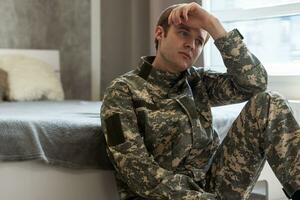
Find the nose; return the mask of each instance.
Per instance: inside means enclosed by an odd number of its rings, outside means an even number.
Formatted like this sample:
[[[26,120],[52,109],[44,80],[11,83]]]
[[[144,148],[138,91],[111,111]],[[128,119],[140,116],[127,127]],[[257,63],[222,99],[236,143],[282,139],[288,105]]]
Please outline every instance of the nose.
[[[196,43],[194,39],[190,39],[186,41],[185,45],[186,47],[192,49],[190,50],[194,50],[196,47]]]

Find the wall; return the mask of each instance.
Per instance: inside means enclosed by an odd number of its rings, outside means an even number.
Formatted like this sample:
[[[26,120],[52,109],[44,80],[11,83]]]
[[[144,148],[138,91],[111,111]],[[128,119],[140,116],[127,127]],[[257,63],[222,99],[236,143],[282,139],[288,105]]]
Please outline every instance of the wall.
[[[1,15],[0,26],[0,48],[35,49],[58,49],[60,52],[61,74],[64,91],[67,99],[90,99],[91,93],[91,73],[90,69],[91,61],[91,43],[90,0],[4,0],[0,0],[0,11]]]
[[[139,58],[143,55],[148,55],[150,51],[148,42],[149,34],[149,0],[140,1],[142,0],[102,0],[101,3],[101,73],[101,96],[103,96],[105,89],[114,78],[130,70],[135,68],[139,61]]]

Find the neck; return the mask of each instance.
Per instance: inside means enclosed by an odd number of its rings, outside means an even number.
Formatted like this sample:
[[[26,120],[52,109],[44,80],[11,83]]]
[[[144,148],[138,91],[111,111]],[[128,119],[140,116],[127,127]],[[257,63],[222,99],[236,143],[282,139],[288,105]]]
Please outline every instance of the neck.
[[[153,67],[160,70],[171,73],[179,73],[173,70],[172,71],[172,67],[167,67],[171,65],[171,63],[163,62],[167,59],[163,59],[161,54],[157,53],[155,58],[152,64]]]

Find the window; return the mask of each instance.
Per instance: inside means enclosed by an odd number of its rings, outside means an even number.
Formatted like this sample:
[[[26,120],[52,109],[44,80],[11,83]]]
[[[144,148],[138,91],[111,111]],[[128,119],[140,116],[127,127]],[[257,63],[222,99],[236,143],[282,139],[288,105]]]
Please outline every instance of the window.
[[[285,91],[291,89],[290,85],[300,93],[300,9],[300,0],[253,0],[249,1],[245,0],[203,0],[203,6],[209,10],[220,19],[227,30],[231,30],[234,28],[238,28],[244,37],[244,40],[248,47],[262,62],[269,74],[269,88],[273,90],[278,90],[282,93],[290,98],[295,98],[300,99],[300,94],[294,94],[298,92],[293,91],[289,94]],[[226,71],[225,67],[216,47],[210,42],[205,49],[205,66],[218,71]]]
[[[211,11],[220,11],[234,9],[249,9],[265,7],[273,7],[273,6],[289,4],[294,3],[299,3],[299,0],[253,0],[249,1],[243,0],[227,0],[229,1],[221,0],[211,0]]]

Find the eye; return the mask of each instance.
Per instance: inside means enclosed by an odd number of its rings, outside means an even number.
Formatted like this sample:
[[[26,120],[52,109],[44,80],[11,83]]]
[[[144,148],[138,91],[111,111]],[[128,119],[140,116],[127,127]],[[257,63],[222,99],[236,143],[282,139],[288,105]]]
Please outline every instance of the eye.
[[[197,46],[202,45],[202,40],[198,39],[195,39],[195,42]]]
[[[185,37],[189,36],[189,32],[185,31],[186,30],[182,30],[178,32],[180,33],[179,34],[184,37]]]

